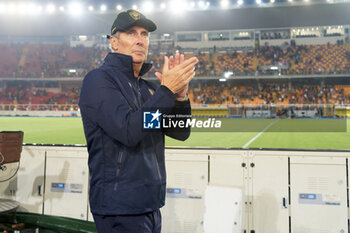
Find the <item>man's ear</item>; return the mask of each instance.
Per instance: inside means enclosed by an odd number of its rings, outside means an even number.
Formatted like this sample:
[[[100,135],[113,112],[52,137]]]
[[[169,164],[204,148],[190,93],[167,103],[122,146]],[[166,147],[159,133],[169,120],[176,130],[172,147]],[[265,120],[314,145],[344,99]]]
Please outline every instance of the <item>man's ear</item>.
[[[116,51],[118,50],[117,43],[117,38],[113,37],[110,37],[110,43],[113,50]]]

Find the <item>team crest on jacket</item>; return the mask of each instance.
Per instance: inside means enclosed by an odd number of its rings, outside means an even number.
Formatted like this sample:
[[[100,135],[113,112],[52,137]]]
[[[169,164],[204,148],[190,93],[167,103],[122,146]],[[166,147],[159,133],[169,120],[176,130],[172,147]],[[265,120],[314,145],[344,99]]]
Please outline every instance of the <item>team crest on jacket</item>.
[[[140,18],[140,14],[138,12],[134,11],[130,11],[129,14],[134,20],[139,20]]]
[[[150,94],[153,95],[154,94],[154,90],[153,89],[149,89]]]

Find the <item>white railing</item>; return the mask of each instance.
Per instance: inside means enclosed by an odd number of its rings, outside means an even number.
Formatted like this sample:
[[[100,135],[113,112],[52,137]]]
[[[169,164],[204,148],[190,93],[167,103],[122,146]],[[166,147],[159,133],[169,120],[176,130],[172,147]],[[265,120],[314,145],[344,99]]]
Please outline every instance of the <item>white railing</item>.
[[[76,104],[0,104],[0,111],[78,111],[79,109],[78,105]]]
[[[264,114],[268,111],[268,117],[287,116],[292,116],[294,113],[296,117],[350,117],[350,105],[330,104],[192,104],[193,114],[198,110],[206,110],[215,112],[217,110],[227,110],[227,116],[236,117],[250,117],[251,113],[254,116]],[[0,116],[75,116],[80,116],[80,110],[78,104],[0,104]]]

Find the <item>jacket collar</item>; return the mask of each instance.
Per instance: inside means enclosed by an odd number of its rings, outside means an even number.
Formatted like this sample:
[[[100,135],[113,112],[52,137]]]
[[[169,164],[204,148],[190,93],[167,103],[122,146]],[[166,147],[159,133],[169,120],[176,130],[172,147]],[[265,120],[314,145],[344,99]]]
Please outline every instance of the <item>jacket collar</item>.
[[[104,64],[107,65],[115,67],[116,67],[121,70],[120,71],[129,73],[130,71],[133,75],[132,57],[128,55],[117,53],[111,53],[110,51],[104,60]],[[142,76],[150,70],[152,66],[152,64],[148,63],[143,63],[139,75],[140,78]]]

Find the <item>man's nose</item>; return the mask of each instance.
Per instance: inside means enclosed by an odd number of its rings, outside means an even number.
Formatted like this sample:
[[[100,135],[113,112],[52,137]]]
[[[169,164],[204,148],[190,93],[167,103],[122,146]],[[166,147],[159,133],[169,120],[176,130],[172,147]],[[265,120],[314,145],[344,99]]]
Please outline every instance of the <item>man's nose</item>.
[[[137,43],[138,45],[142,45],[146,42],[144,42],[144,37],[140,34],[138,35],[137,36]]]

